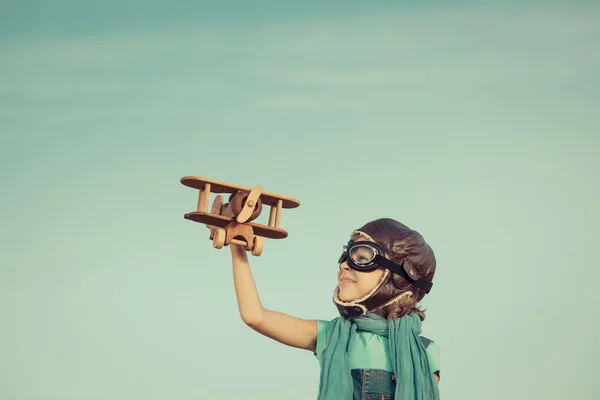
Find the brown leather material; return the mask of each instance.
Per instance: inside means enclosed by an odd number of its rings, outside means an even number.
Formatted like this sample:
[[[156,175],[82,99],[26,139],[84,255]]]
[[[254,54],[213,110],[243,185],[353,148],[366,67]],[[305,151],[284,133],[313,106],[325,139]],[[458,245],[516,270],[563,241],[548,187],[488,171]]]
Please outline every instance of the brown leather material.
[[[405,260],[409,261],[421,277],[432,282],[436,268],[436,259],[433,251],[420,233],[395,220],[388,218],[382,218],[366,224],[357,230],[367,234],[381,246],[389,256],[391,261],[400,264]],[[417,300],[421,300],[425,294],[423,290],[412,286],[409,281],[393,273],[391,279],[395,287],[403,291],[410,290],[412,291]]]
[[[370,222],[356,230],[366,234],[379,244],[388,255],[391,261],[401,265],[407,261],[403,266],[408,273],[413,268],[421,278],[432,282],[436,268],[436,259],[433,251],[420,233],[395,220],[388,218],[382,218]],[[371,312],[382,315],[383,307],[408,291],[412,292],[415,299],[419,301],[426,295],[425,291],[412,285],[409,281],[394,273],[390,273],[383,279],[385,280],[378,290],[365,300],[358,302],[353,305],[344,305],[334,302],[341,315],[348,318],[352,318],[362,315],[363,311],[359,304]]]

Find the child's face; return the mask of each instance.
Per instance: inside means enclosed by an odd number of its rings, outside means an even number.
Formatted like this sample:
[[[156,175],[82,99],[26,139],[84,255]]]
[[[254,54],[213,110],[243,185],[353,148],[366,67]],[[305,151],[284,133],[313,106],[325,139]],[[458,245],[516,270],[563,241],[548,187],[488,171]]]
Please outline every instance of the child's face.
[[[367,272],[363,272],[357,271],[351,268],[345,260],[340,266],[340,269],[338,273],[339,297],[341,301],[352,301],[361,298],[371,291],[380,282],[383,277],[385,272],[385,268],[379,268],[373,271]],[[369,241],[374,242],[371,239],[361,235],[353,235],[351,239],[353,241]]]

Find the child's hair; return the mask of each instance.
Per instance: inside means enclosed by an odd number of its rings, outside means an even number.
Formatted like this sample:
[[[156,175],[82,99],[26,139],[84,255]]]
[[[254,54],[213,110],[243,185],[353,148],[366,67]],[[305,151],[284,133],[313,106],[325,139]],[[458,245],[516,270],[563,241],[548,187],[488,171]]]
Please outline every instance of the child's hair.
[[[401,318],[407,315],[412,313],[416,313],[423,322],[426,317],[425,310],[422,310],[419,306],[418,301],[414,298],[412,294],[408,294],[404,296],[401,296],[395,301],[391,304],[383,307],[382,311],[383,317],[389,320],[394,319]]]

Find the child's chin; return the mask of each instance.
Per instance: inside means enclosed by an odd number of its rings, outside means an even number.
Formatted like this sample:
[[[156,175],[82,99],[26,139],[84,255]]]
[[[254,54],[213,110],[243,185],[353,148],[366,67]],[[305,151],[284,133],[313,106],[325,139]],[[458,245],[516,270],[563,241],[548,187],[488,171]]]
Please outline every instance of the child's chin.
[[[353,291],[341,289],[338,296],[340,300],[346,302],[350,302],[357,299],[358,298]]]

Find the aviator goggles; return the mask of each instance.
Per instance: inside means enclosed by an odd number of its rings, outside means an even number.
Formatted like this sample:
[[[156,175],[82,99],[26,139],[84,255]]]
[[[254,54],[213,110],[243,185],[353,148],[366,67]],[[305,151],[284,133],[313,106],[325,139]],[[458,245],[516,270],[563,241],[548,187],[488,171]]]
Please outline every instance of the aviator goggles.
[[[400,265],[390,261],[385,252],[378,244],[368,241],[360,241],[356,242],[350,241],[344,246],[344,250],[338,262],[340,264],[347,260],[348,265],[355,270],[362,272],[370,272],[381,267],[385,268],[409,281],[414,286],[422,289],[429,293],[433,283],[421,278],[412,264],[408,259],[404,259]]]

